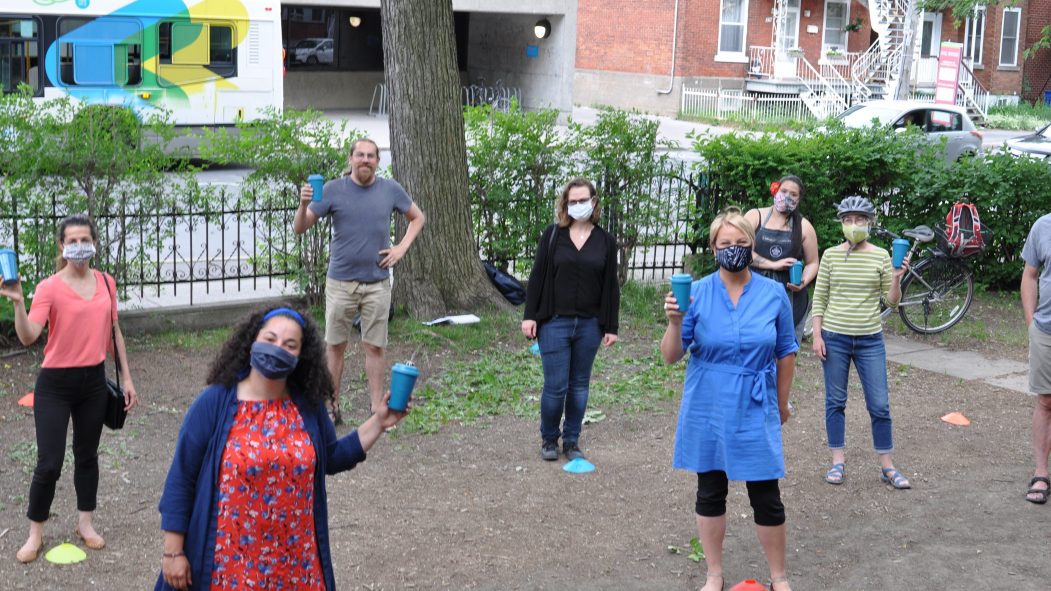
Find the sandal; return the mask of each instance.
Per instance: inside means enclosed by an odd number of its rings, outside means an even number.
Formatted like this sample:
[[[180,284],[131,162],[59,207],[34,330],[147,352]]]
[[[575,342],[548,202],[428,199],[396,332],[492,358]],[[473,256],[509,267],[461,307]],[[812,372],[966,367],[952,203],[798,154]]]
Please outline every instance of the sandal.
[[[1030,480],[1029,487],[1030,487],[1026,493],[1026,500],[1035,504],[1044,504],[1046,503],[1051,492],[1051,481],[1047,477],[1035,476]],[[1042,482],[1048,487],[1042,489],[1036,488],[1035,483]],[[1030,495],[1041,495],[1036,498],[1030,498]]]
[[[908,480],[900,471],[895,468],[881,468],[881,481],[890,485],[895,489],[900,490],[911,489],[911,485]]]
[[[829,484],[838,485],[842,484],[845,478],[845,463],[836,463],[830,468],[826,474],[825,479]]]

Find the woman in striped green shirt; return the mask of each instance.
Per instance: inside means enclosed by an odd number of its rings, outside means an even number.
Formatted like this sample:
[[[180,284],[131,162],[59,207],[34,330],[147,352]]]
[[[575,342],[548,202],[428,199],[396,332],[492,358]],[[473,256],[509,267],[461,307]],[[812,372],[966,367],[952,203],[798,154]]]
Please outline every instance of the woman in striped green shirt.
[[[813,350],[822,361],[826,393],[826,428],[833,465],[826,475],[826,482],[837,485],[842,483],[845,475],[845,412],[850,365],[852,361],[861,380],[872,429],[873,444],[881,466],[881,480],[898,489],[912,488],[910,482],[893,464],[891,454],[893,447],[885,350],[880,315],[880,297],[890,306],[896,306],[901,297],[900,280],[907,268],[907,261],[901,269],[892,269],[889,252],[868,242],[867,238],[875,219],[876,211],[869,199],[859,196],[849,196],[836,207],[846,241],[825,251],[822,256],[815,285],[813,308]]]

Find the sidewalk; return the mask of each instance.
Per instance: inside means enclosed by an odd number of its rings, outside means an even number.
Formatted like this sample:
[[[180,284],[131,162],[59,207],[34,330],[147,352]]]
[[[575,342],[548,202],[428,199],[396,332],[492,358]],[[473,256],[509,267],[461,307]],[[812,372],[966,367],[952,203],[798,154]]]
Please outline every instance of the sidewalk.
[[[987,358],[980,354],[969,351],[952,351],[899,336],[884,334],[888,361],[910,366],[966,380],[978,380],[993,386],[1028,394],[1028,364],[1009,360]]]

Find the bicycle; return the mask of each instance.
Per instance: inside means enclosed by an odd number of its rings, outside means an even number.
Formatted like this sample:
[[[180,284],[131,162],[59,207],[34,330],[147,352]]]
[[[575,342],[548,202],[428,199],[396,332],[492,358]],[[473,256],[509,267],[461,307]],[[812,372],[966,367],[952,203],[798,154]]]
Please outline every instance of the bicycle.
[[[927,226],[922,225],[902,232],[905,237],[913,239],[909,251],[910,265],[901,282],[902,296],[897,308],[900,318],[909,329],[921,334],[936,334],[947,330],[959,322],[965,315],[974,298],[974,277],[969,267],[959,258],[950,256],[940,245],[924,246],[936,239],[936,232]],[[873,236],[890,241],[902,237],[884,228],[878,227],[873,230]],[[895,311],[881,302],[881,318],[885,320]]]

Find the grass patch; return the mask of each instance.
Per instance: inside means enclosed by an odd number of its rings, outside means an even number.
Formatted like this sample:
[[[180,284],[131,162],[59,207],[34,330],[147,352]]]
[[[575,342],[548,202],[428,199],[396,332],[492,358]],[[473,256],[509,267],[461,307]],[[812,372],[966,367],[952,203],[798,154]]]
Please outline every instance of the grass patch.
[[[1051,107],[1041,104],[1029,103],[1024,101],[1016,105],[1001,105],[990,108],[985,125],[990,128],[1010,130],[1032,131],[1051,122]]]
[[[171,330],[154,334],[127,337],[130,343],[141,349],[150,349],[167,348],[184,350],[193,349],[218,349],[230,335],[230,328],[218,328],[199,331],[187,331]]]
[[[482,321],[475,324],[432,327],[422,325],[419,321],[400,315],[389,323],[389,341],[408,344],[421,353],[433,353],[451,348],[459,353],[475,353],[488,348],[497,343],[505,342],[520,335],[521,309],[505,311],[490,311],[477,314]]]
[[[940,344],[963,349],[972,348],[978,343],[1011,348],[1025,348],[1028,344],[1028,333],[1017,292],[976,290],[974,301],[962,320],[950,329],[935,336]],[[894,314],[887,320],[885,327],[889,333],[905,336],[919,336],[907,328],[901,320],[898,314]]]

